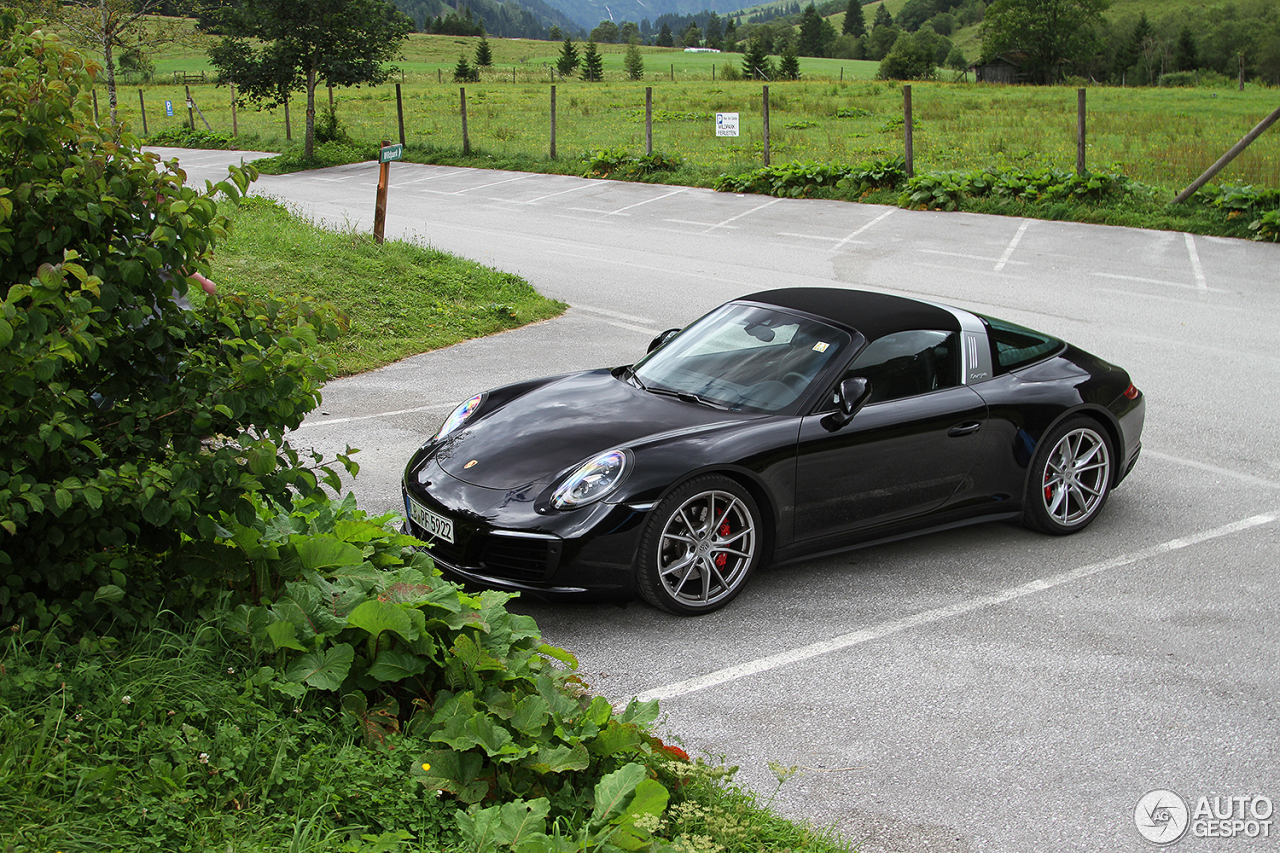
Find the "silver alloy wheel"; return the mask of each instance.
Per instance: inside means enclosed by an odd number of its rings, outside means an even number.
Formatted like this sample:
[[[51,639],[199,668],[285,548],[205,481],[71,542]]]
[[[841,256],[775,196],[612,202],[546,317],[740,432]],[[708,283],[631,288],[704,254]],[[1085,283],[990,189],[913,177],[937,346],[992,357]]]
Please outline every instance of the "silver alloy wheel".
[[[676,601],[690,607],[701,609],[711,607],[735,593],[751,567],[757,545],[757,531],[751,510],[739,497],[727,491],[709,490],[692,495],[670,515],[657,543],[658,577],[667,594]]]
[[[1107,443],[1097,431],[1088,427],[1079,427],[1064,434],[1050,452],[1045,464],[1040,498],[1049,517],[1064,527],[1076,527],[1087,521],[1100,507],[1107,494],[1111,473],[1111,460]]]

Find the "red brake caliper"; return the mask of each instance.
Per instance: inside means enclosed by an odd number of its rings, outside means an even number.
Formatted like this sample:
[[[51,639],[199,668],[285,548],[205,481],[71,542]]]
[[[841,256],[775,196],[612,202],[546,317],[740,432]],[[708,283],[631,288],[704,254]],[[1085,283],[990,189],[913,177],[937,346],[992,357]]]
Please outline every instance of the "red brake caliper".
[[[727,555],[722,552],[715,556],[715,563],[718,568],[724,568],[727,563]],[[729,537],[731,530],[727,522],[723,522],[718,532],[721,537]]]

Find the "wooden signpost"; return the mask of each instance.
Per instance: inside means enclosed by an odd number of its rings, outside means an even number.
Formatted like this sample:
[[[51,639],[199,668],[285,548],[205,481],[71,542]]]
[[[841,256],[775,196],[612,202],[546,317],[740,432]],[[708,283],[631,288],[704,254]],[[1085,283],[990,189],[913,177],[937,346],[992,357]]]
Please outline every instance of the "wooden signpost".
[[[376,243],[380,244],[384,243],[384,236],[388,185],[389,181],[389,168],[390,162],[402,159],[404,144],[392,144],[388,141],[384,140],[380,149],[379,156],[380,170],[375,207],[374,234]]]

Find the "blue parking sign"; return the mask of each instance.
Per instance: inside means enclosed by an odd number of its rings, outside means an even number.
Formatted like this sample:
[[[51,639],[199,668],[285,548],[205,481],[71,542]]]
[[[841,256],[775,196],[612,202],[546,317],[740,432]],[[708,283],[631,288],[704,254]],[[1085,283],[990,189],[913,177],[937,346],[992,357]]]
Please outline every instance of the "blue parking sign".
[[[173,107],[173,102],[170,100],[166,100],[165,105],[166,115],[171,118],[174,114]]]

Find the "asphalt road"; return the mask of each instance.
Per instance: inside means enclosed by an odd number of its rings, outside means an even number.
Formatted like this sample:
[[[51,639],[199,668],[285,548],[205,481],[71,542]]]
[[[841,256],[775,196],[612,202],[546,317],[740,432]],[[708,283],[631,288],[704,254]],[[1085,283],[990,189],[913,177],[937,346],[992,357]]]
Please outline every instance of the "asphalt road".
[[[1280,401],[1280,246],[1162,232],[765,197],[554,176],[394,164],[386,234],[418,240],[524,276],[542,292],[572,306],[562,318],[405,360],[382,370],[328,384],[323,412],[309,417],[296,438],[328,452],[352,444],[364,469],[352,488],[370,511],[396,509],[402,464],[456,403],[470,394],[517,378],[634,361],[657,331],[684,324],[718,303],[755,289],[796,285],[856,286],[950,302],[1057,334],[1127,368],[1148,399],[1143,458],[1097,522],[1080,535],[1058,540],[1005,524],[969,528],[762,572],[729,608],[698,620],[667,616],[644,606],[515,604],[538,619],[548,640],[575,652],[587,682],[617,702],[638,694],[662,699],[662,727],[690,750],[741,765],[739,780],[769,798],[777,785],[768,762],[800,768],[772,800],[782,812],[835,828],[864,851],[1140,851],[1154,848],[1135,829],[1134,807],[1147,791],[1170,788],[1195,809],[1201,796],[1280,798]],[[364,164],[259,180],[255,191],[287,200],[312,217],[341,226],[371,227],[377,166]],[[1280,850],[1279,814],[1265,839],[1184,837],[1179,850]],[[192,178],[220,177],[229,152],[177,152]]]

